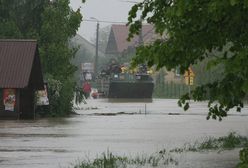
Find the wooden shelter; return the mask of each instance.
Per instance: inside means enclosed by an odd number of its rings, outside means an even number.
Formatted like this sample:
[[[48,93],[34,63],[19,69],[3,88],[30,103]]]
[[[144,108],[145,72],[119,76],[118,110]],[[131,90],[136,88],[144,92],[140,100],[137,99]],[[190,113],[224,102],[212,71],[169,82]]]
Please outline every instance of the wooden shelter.
[[[20,119],[18,118],[27,119],[34,118],[35,114],[35,91],[44,89],[43,77],[42,73],[41,66],[38,49],[37,40],[0,40],[0,119]]]

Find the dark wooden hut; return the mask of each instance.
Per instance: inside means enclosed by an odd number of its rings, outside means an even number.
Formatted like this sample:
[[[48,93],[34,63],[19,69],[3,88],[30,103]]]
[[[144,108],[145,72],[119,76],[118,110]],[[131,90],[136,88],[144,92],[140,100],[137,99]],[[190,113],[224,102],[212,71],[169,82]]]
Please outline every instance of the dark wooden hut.
[[[20,119],[18,118],[27,119],[34,118],[35,114],[35,91],[44,89],[43,77],[42,73],[41,66],[38,49],[37,40],[0,40],[0,119]]]

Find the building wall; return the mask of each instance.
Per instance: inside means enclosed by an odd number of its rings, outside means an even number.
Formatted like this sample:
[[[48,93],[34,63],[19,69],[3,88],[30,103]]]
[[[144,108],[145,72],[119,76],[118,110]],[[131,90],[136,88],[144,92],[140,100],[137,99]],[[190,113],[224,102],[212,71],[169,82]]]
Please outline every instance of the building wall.
[[[25,88],[20,91],[20,118],[25,119],[33,119],[35,115],[34,112],[35,112],[34,109],[34,93],[33,89],[29,88]]]

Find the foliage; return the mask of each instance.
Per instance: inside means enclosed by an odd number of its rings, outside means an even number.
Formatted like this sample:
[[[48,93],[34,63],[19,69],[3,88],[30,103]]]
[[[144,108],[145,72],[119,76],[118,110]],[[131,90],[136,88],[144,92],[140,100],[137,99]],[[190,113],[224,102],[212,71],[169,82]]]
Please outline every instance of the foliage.
[[[236,148],[243,148],[240,152],[239,157],[240,155],[240,163],[236,166],[239,168],[247,168],[248,166],[248,138],[237,134],[238,133],[232,132],[230,132],[227,136],[219,137],[220,138],[209,137],[205,139],[201,142],[196,142],[193,144],[187,144],[182,148],[176,148],[169,151],[172,152],[181,153],[186,151],[197,152],[208,150],[230,150]]]
[[[146,62],[151,66],[155,64],[159,68],[164,66],[169,70],[179,66],[182,73],[190,66],[202,61],[203,59],[211,58],[209,69],[220,64],[223,68],[222,77],[215,81],[197,87],[191,96],[187,95],[183,96],[179,101],[179,105],[187,107],[183,109],[188,109],[188,100],[193,99],[201,102],[208,92],[209,94],[209,111],[208,118],[212,118],[221,120],[222,117],[227,116],[227,112],[231,109],[236,107],[239,112],[243,106],[243,101],[248,90],[248,69],[246,65],[248,64],[247,54],[248,36],[247,30],[248,26],[247,22],[248,18],[248,0],[212,0],[208,1],[200,0],[192,0],[188,1],[182,0],[144,0],[144,1],[134,5],[129,13],[129,19],[130,31],[129,38],[133,37],[134,34],[138,34],[141,27],[141,22],[137,15],[137,11],[142,11],[141,16],[141,20],[147,20],[148,23],[153,24],[156,32],[163,36],[152,44],[146,46],[142,46],[138,48],[136,56],[134,60],[134,64]],[[217,56],[212,54],[214,51],[220,51]]]
[[[74,168],[115,168],[134,167],[138,167],[142,168],[149,167],[174,167],[180,164],[180,158],[181,158],[178,154],[185,152],[200,152],[212,150],[213,151],[220,150],[218,151],[227,150],[231,150],[235,148],[246,147],[248,143],[247,137],[241,136],[234,132],[230,132],[227,136],[223,136],[218,138],[210,137],[205,138],[202,142],[197,141],[192,144],[186,144],[180,148],[180,147],[169,150],[164,149],[149,155],[141,155],[126,157],[128,156],[122,156],[114,155],[113,153],[109,152],[101,154],[100,156],[92,160],[85,160],[81,161],[78,165],[74,166]],[[244,148],[244,149],[240,151],[240,157],[241,163],[237,166],[240,168],[247,168],[248,162],[248,149]]]
[[[81,19],[81,15],[79,11],[74,12],[70,9],[69,4],[69,0],[60,0],[47,7],[43,13],[42,18],[42,23],[40,35],[40,41],[41,55],[43,66],[44,71],[52,75],[57,77],[59,79],[63,79],[71,74],[75,71],[75,67],[74,67],[69,63],[72,58],[74,53],[75,52],[68,47],[68,39],[77,33],[76,31],[80,24]]]
[[[240,161],[242,161],[238,164],[237,168],[248,168],[248,147],[245,148],[240,151]]]
[[[204,141],[197,141],[192,144],[185,144],[184,147],[180,148],[176,148],[169,151],[171,152],[176,152],[178,153],[190,151],[192,152],[196,152],[208,150],[230,150],[236,148],[246,147],[248,145],[248,141],[247,137],[239,135],[238,134],[234,132],[230,132],[227,136],[223,136],[218,138],[212,137],[207,137],[202,140]]]
[[[42,1],[43,0],[19,0],[18,2],[6,0],[1,0],[0,3],[0,34],[1,38],[16,38],[14,39],[23,38],[37,38],[37,34],[41,25],[41,14],[44,9],[44,8],[48,3],[50,1],[46,0]]]
[[[74,167],[75,168],[117,168],[136,167],[158,167],[172,165],[177,165],[178,161],[173,158],[168,152],[164,151],[163,152],[159,152],[152,154],[149,156],[139,156],[133,157],[119,156],[115,155],[110,152],[104,153],[99,157],[93,160],[94,161],[88,160],[84,160],[79,164]]]
[[[0,0],[0,38],[29,39],[34,38],[38,40],[40,57],[41,57],[42,69],[48,83],[49,99],[49,109],[48,113],[53,116],[63,116],[69,114],[72,110],[72,102],[75,83],[73,80],[73,74],[77,69],[69,61],[74,57],[76,49],[69,47],[69,39],[75,35],[82,19],[79,9],[77,11],[73,11],[69,6],[69,0],[20,0],[18,1]]]
[[[49,76],[45,78],[47,78],[48,87],[48,91],[49,103],[50,104],[53,106],[49,106],[49,111],[52,113],[49,115],[54,116],[55,116],[56,106],[57,108],[56,104],[57,104],[60,97],[60,93],[62,88],[62,84],[59,80],[55,80],[53,77]]]
[[[86,103],[83,91],[81,88],[82,87],[77,87],[76,85],[75,94],[75,102],[78,106],[82,101],[85,105]]]
[[[52,77],[52,79],[59,81],[61,84],[61,90],[59,90],[59,97],[55,98],[53,103],[51,103],[50,114],[54,116],[62,116],[67,114],[72,111],[72,102],[74,95],[75,82],[73,80],[73,75],[76,70],[76,67],[70,64],[70,60],[75,56],[75,50],[69,47],[69,39],[76,34],[77,29],[80,25],[82,17],[78,9],[75,13],[69,6],[69,0],[59,0],[57,1],[53,1],[52,5],[47,6],[44,11],[42,15],[42,24],[40,32],[40,52],[43,68],[44,71]]]

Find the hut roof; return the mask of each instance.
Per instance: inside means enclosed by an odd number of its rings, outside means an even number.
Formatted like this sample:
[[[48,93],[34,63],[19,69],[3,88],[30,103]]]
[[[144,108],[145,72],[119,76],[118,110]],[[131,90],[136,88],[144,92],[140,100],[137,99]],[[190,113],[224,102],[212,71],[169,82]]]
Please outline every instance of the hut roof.
[[[24,88],[29,86],[30,84],[30,80],[32,85],[34,84],[33,88],[43,88],[43,80],[41,68],[40,61],[38,53],[37,41],[35,40],[4,40],[0,39],[0,88]],[[35,78],[34,78],[30,76],[34,73]]]

